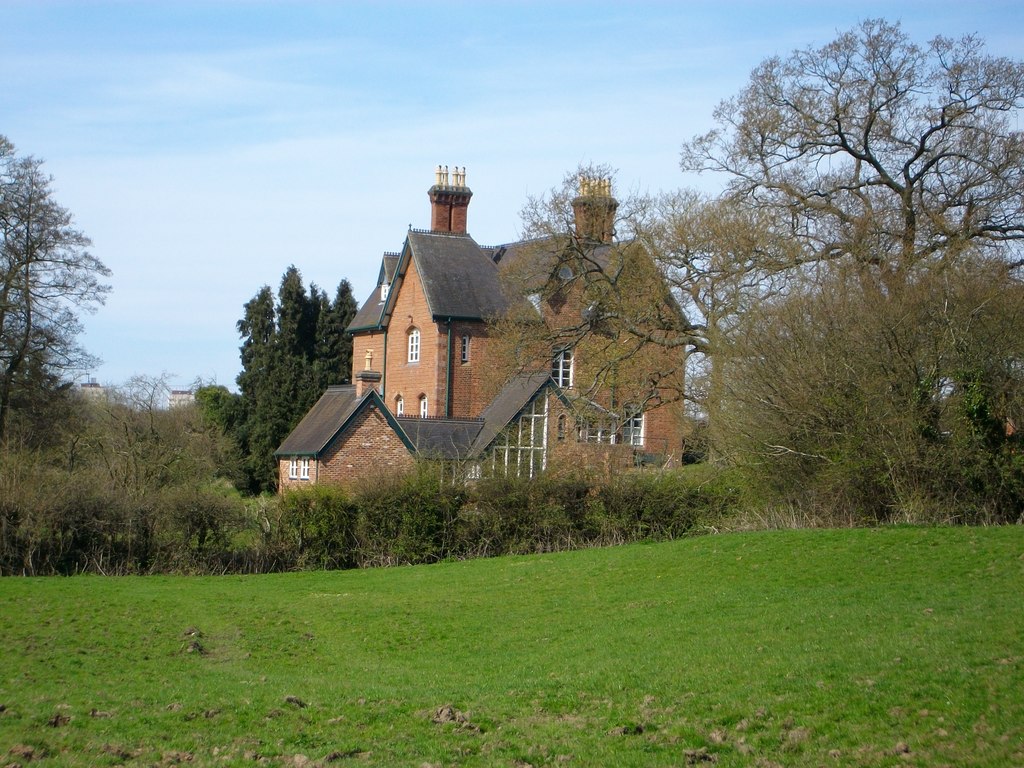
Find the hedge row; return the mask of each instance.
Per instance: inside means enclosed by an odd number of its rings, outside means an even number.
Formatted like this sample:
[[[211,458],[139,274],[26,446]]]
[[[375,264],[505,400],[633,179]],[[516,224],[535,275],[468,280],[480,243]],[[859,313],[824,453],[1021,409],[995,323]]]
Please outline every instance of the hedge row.
[[[435,562],[439,560],[551,551],[677,537],[693,531],[700,521],[724,516],[736,503],[736,492],[723,485],[700,485],[684,473],[631,473],[604,480],[546,476],[535,480],[491,479],[468,485],[453,484],[429,463],[411,475],[367,487],[352,495],[327,486],[314,486],[275,497],[244,500],[217,489],[175,489],[137,500],[86,486],[32,486],[33,491],[0,498],[0,574],[145,573],[165,572],[248,573],[304,569],[329,569]]]
[[[352,495],[323,486],[289,492],[281,498],[268,544],[279,568],[335,568],[424,563],[442,560],[554,551],[678,537],[693,531],[703,521],[721,518],[737,505],[737,492],[724,484],[699,484],[684,473],[627,473],[605,481],[547,475],[535,480],[496,478],[465,486],[448,484],[429,464],[416,473],[396,481],[372,486]]]

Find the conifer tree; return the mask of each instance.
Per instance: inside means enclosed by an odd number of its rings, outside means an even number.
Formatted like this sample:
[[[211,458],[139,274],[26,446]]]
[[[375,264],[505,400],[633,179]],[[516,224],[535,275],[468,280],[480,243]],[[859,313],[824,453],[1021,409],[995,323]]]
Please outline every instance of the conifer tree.
[[[236,436],[245,456],[246,485],[253,492],[273,489],[276,478],[276,466],[273,453],[328,385],[346,382],[351,368],[351,339],[344,332],[356,309],[348,280],[342,280],[332,304],[325,292],[313,283],[307,293],[298,269],[293,264],[283,274],[276,297],[269,286],[263,286],[244,307],[244,317],[236,324],[242,337],[241,356],[243,369],[238,378],[242,414],[236,429]]]

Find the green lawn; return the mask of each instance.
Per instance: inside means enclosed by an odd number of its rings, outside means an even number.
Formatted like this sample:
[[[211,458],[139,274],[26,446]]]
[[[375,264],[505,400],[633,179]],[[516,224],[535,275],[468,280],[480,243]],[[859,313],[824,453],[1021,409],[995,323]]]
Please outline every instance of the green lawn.
[[[304,765],[301,755],[325,765],[814,766],[1008,766],[1024,764],[1024,527],[771,532],[709,536],[670,543],[394,569],[247,577],[11,578],[0,580],[0,765]]]

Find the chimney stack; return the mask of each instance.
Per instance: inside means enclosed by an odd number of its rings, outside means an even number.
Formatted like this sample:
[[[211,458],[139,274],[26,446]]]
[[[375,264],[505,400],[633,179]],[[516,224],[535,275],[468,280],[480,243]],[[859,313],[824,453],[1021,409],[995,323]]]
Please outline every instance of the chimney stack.
[[[467,211],[472,192],[466,185],[466,169],[455,166],[450,175],[448,166],[438,165],[435,174],[435,184],[429,189],[428,194],[431,204],[431,231],[463,234],[467,233]]]
[[[381,373],[372,369],[373,359],[373,350],[367,349],[365,357],[365,365],[364,369],[355,374],[355,378],[356,397],[361,398],[371,389],[375,389],[379,391],[379,385],[382,379]]]
[[[611,180],[607,178],[592,178],[582,175],[579,180],[579,195],[573,201],[577,237],[583,240],[600,243],[611,243],[614,236],[614,219],[618,204],[611,193]]]

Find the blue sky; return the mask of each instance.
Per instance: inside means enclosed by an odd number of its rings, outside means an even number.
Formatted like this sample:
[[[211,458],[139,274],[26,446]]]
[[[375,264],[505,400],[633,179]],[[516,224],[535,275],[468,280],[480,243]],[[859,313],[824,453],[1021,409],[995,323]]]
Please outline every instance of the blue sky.
[[[93,241],[92,251],[113,270],[113,292],[98,313],[85,318],[84,345],[105,362],[90,374],[103,383],[119,384],[136,374],[169,377],[174,386],[199,378],[233,387],[239,370],[237,322],[244,304],[264,283],[275,287],[290,263],[331,294],[342,277],[350,280],[360,301],[372,289],[382,252],[401,248],[407,226],[429,226],[427,191],[437,164],[465,166],[473,193],[468,229],[482,245],[511,241],[519,235],[519,212],[528,196],[543,194],[580,163],[604,163],[618,170],[617,191],[653,191],[714,183],[682,175],[677,166],[681,142],[711,127],[714,104],[742,89],[753,67],[769,56],[828,41],[868,17],[899,20],[915,40],[978,33],[992,54],[1024,58],[1024,3],[1014,2],[543,2],[182,2],[0,1],[0,129],[22,153],[41,157],[55,180],[56,197]]]

